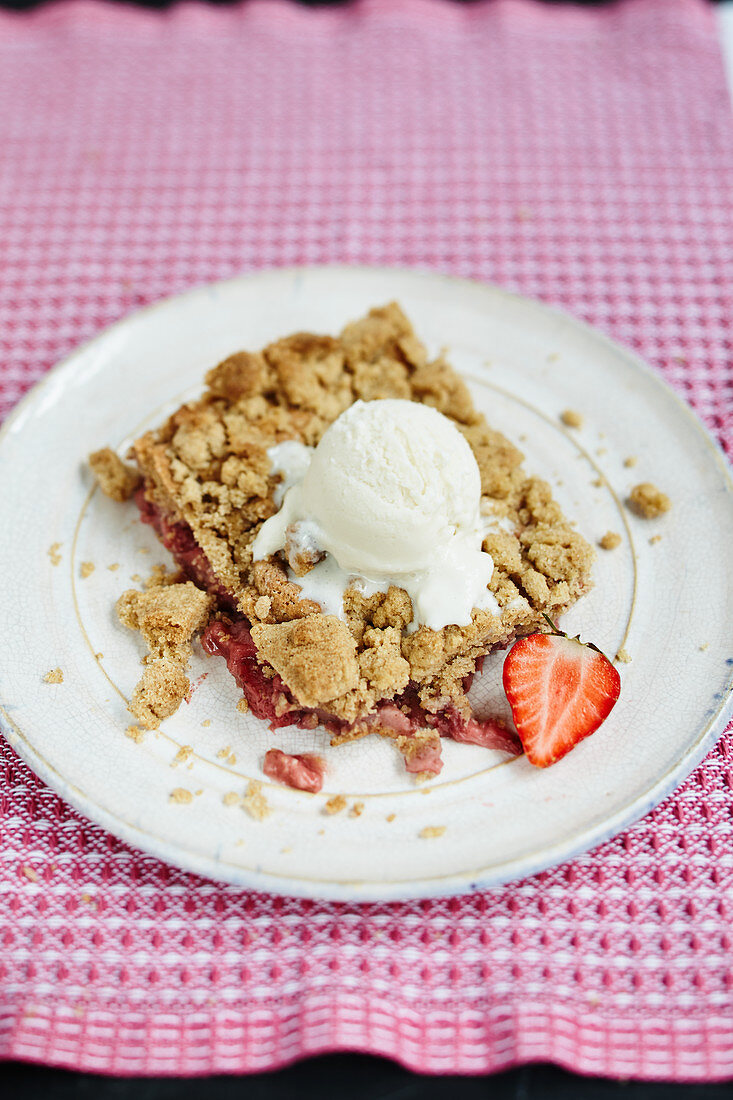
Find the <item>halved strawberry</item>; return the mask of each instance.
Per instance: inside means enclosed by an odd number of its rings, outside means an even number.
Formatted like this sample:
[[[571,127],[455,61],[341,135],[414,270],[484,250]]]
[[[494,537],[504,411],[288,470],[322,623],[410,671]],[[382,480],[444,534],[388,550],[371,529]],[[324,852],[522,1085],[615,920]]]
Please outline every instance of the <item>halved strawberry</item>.
[[[617,701],[620,690],[620,678],[616,669],[597,648],[558,632],[552,623],[554,632],[528,635],[516,642],[506,657],[503,672],[503,683],[518,733],[528,759],[534,766],[545,767],[553,764],[601,725]]]

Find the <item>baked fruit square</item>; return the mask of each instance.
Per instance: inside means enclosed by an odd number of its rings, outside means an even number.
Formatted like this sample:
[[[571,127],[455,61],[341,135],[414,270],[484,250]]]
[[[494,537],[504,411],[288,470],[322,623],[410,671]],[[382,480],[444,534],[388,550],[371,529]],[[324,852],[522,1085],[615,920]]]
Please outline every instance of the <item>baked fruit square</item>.
[[[414,773],[438,774],[441,736],[519,752],[517,736],[494,720],[475,717],[466,694],[486,655],[561,614],[589,589],[593,550],[560,511],[546,482],[524,472],[522,453],[477,412],[465,383],[442,357],[431,361],[399,306],[391,303],[346,326],[338,337],[296,333],[255,352],[237,352],[208,372],[203,396],[180,407],[160,428],[137,439],[131,452],[141,480],[134,496],[144,522],[153,527],[189,582],[208,595],[211,616],[203,629],[203,649],[225,659],[253,714],[276,727],[325,725],[335,745],[373,732],[393,739]],[[118,494],[122,481],[133,490],[137,478],[96,459]]]

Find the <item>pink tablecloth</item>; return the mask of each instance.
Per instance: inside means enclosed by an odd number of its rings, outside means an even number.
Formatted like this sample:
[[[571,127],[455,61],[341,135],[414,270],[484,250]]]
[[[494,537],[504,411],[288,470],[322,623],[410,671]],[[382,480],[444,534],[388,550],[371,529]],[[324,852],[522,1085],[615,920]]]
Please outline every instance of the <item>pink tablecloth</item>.
[[[724,445],[733,448],[732,296],[733,126],[712,12],[701,0],[630,0],[602,9],[561,9],[515,0],[453,6],[445,0],[366,0],[341,10],[308,11],[277,0],[257,0],[238,9],[210,10],[189,3],[165,15],[65,1],[32,16],[0,15],[0,403],[5,412],[56,359],[138,305],[202,282],[270,265],[345,261],[429,267],[496,282],[565,307],[638,350],[694,407]],[[523,882],[475,896],[420,903],[352,906],[276,899],[202,881],[132,851],[68,809],[2,743],[0,987],[0,1049],[3,1055],[121,1074],[262,1070],[312,1052],[350,1047],[388,1054],[419,1070],[477,1072],[548,1058],[585,1073],[700,1080],[733,1076],[733,737],[728,734],[678,793],[627,833],[585,857]]]

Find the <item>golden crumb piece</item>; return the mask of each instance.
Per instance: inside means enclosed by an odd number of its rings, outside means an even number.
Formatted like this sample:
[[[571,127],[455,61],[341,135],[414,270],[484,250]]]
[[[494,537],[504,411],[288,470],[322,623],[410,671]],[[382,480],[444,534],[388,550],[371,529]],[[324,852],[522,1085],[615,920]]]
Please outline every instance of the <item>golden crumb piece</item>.
[[[228,745],[217,751],[216,755],[217,759],[226,759],[231,752],[231,747]]]
[[[710,644],[710,642],[705,642],[699,646],[699,651],[704,652],[709,648]]]
[[[174,767],[182,763],[187,763],[194,751],[192,746],[188,745],[182,745],[171,762],[171,767]]]
[[[180,804],[190,804],[193,800],[193,795],[188,789],[178,787],[172,790],[169,796],[169,802]]]
[[[22,868],[22,872],[25,878],[32,882],[38,882],[39,877],[36,871],[28,865],[24,865]]]
[[[659,534],[657,534],[651,537],[650,537],[648,541],[650,545],[655,545],[661,541],[663,537]]]
[[[254,613],[259,620],[266,620],[270,613],[272,608],[272,598],[264,595],[259,597],[254,603]]]
[[[123,502],[129,498],[141,482],[140,473],[125,464],[111,448],[107,447],[92,453],[89,457],[89,465],[101,489],[108,497],[119,502]]]
[[[132,740],[137,744],[141,743],[143,741],[146,731],[134,725],[129,725],[125,731],[125,736]]]
[[[426,826],[419,833],[420,838],[435,838],[440,837],[446,832],[446,826]]]
[[[592,486],[598,488],[602,488],[606,485],[606,481],[604,477],[598,477],[591,482]]]
[[[628,664],[632,659],[630,655],[624,648],[620,648],[617,653],[615,659],[620,662]]]
[[[628,456],[624,461],[623,465],[627,468],[632,468],[637,465],[638,460],[636,456]]]
[[[177,661],[165,658],[151,660],[147,665],[140,680],[136,686],[128,709],[146,729],[156,729],[161,721],[176,712],[180,704],[190,690],[190,681]]]
[[[396,816],[395,812],[391,814],[387,815],[385,819],[387,822],[391,822],[395,820]]]
[[[265,797],[262,793],[261,786],[259,782],[253,780],[249,783],[242,801],[242,807],[256,820],[264,820],[272,811]]]
[[[241,802],[240,796],[235,792],[231,791],[225,793],[222,798],[223,803],[226,807],[237,805]]]
[[[201,722],[201,726],[205,728],[206,728],[210,727],[212,723],[210,719],[206,719]]]
[[[605,550],[612,550],[621,545],[622,539],[621,535],[616,532],[608,531],[599,540],[599,546]]]
[[[43,678],[44,682],[52,684],[61,684],[64,680],[63,672],[60,668],[56,668],[46,673]]]
[[[347,800],[341,795],[335,795],[328,800],[324,805],[323,812],[328,815],[333,815],[341,812],[347,807]]]
[[[649,519],[656,518],[669,511],[671,507],[671,502],[668,496],[651,483],[641,483],[633,487],[629,495],[628,505],[641,518]]]
[[[120,568],[119,563],[116,562],[111,564],[107,567],[109,571],[115,572]]]
[[[355,801],[349,811],[349,816],[354,817],[359,817],[363,813],[364,807],[364,803],[361,801]]]
[[[241,696],[236,705],[237,711],[244,714],[248,712],[249,708],[249,704],[245,696]]]
[[[133,589],[127,591],[117,600],[117,610],[120,620],[125,626],[140,631],[153,657],[167,657],[188,656],[190,652],[189,643],[194,634],[206,625],[214,604],[214,598],[197,588],[192,582],[156,587],[143,592]]]
[[[58,566],[62,560],[60,552],[62,544],[61,542],[54,542],[49,548],[47,552],[53,566]]]
[[[80,574],[83,579],[87,578],[94,572],[95,568],[94,562],[86,561],[81,563],[80,570]]]
[[[567,409],[560,414],[560,419],[565,426],[573,428],[582,428],[584,421],[582,414],[575,410]]]
[[[289,622],[270,625],[260,623],[252,626],[252,636],[260,656],[276,670],[300,702],[309,707],[317,706],[356,688],[359,682],[359,665],[357,661],[355,641],[346,624],[334,616],[317,614]]]
[[[226,763],[230,766],[234,766],[237,762],[237,758],[235,754],[231,753],[226,759]]]

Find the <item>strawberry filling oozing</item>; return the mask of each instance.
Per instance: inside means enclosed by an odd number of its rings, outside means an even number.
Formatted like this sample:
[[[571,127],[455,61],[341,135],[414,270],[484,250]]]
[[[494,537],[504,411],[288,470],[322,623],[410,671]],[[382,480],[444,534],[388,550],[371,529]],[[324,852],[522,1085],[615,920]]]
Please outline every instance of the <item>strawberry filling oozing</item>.
[[[208,654],[222,656],[245,697],[254,716],[267,722],[272,730],[286,726],[312,729],[320,723],[332,734],[369,732],[370,727],[386,729],[398,735],[413,737],[418,730],[433,729],[442,737],[518,755],[522,750],[518,737],[494,718],[465,717],[451,704],[435,714],[425,710],[420,703],[416,686],[410,684],[399,697],[379,704],[374,714],[351,724],[319,709],[300,706],[278,673],[260,664],[247,620],[236,611],[236,601],[218,580],[187,523],[170,521],[157,505],[147,500],[142,487],[134,496],[142,521],[153,527],[162,542],[188,577],[199,587],[214,595],[225,617],[210,621],[202,636],[203,647]],[[293,756],[271,749],[268,776],[304,790],[319,790],[314,758]],[[428,741],[424,748],[406,760],[407,771],[439,774],[442,768],[439,747]],[[470,687],[473,675],[464,679],[464,691]]]

